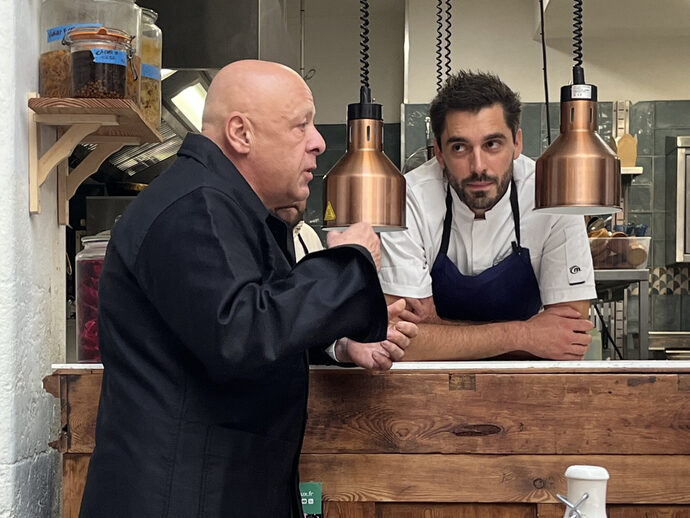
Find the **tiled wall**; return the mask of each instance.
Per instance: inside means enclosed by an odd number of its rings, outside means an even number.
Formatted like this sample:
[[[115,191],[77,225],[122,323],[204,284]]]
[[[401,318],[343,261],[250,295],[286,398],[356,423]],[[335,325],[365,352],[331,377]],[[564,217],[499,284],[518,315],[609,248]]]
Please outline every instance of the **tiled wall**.
[[[643,173],[629,180],[628,219],[632,222],[647,225],[652,239],[649,258],[650,274],[650,329],[661,331],[690,331],[690,291],[688,287],[688,265],[667,265],[666,244],[673,231],[665,226],[666,212],[666,137],[690,135],[690,101],[644,101],[633,104],[630,111],[630,133],[638,138],[638,156],[636,165],[643,167]],[[524,136],[524,154],[535,159],[546,149],[545,109],[542,103],[528,103],[523,106],[522,124]],[[599,102],[599,133],[606,139],[611,135],[613,118],[613,102]],[[629,329],[637,327],[637,295],[632,295],[628,309]],[[552,139],[558,136],[559,117],[558,104],[551,104],[550,109],[551,117]]]
[[[652,270],[650,276],[651,302],[650,329],[660,331],[690,331],[690,292],[688,288],[688,265],[668,265],[672,259],[666,256],[667,241],[672,238],[674,229],[666,226],[666,187],[667,175],[676,173],[666,171],[666,137],[690,135],[690,101],[650,101],[636,103],[631,107],[630,122],[631,133],[638,137],[638,156],[637,165],[644,167],[644,173],[633,179],[630,191],[629,214],[644,223],[651,221],[652,248],[650,257]]]

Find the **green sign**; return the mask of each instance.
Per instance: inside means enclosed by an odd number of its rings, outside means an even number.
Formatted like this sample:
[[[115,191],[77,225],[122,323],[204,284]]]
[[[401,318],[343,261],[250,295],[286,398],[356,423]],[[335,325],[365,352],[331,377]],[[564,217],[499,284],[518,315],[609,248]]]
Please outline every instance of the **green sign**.
[[[322,507],[322,483],[318,482],[304,482],[299,485],[300,489],[301,501],[305,517],[310,516],[313,518],[321,517],[323,512]]]

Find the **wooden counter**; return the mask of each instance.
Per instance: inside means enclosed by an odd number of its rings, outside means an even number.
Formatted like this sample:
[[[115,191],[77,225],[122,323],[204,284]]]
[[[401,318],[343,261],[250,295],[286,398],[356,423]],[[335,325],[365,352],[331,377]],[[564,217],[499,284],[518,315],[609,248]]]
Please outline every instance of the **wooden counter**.
[[[567,493],[564,471],[571,464],[601,464],[610,472],[607,497],[610,518],[665,517],[690,517],[690,362],[561,362],[399,364],[388,373],[369,373],[360,369],[318,368],[311,370],[309,417],[301,462],[301,480],[323,482],[326,518],[489,518],[520,517],[563,518],[564,508],[554,496]],[[77,517],[89,457],[94,447],[94,430],[102,370],[56,366],[55,372],[44,381],[47,390],[61,399],[62,433],[54,445],[63,453],[63,493],[64,517]]]

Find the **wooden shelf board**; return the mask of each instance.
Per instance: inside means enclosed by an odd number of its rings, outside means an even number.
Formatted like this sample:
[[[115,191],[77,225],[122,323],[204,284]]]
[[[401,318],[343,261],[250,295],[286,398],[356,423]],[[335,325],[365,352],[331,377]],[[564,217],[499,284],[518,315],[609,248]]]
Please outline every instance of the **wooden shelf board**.
[[[29,98],[29,106],[36,114],[45,115],[116,115],[119,125],[104,125],[91,135],[97,136],[120,137],[137,137],[141,143],[154,142],[162,142],[162,135],[145,119],[136,103],[127,99],[58,98],[39,98]]]

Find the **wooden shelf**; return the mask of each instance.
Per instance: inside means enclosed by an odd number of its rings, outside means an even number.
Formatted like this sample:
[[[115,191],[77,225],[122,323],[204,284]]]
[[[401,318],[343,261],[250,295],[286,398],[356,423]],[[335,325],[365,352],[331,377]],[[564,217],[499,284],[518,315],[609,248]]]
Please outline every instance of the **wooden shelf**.
[[[106,159],[125,145],[138,145],[150,142],[162,142],[161,135],[144,117],[134,101],[122,99],[32,98],[28,100],[29,138],[29,209],[32,214],[40,212],[40,187],[47,179],[51,171],[57,166],[58,182],[58,224],[66,224],[68,220],[68,202],[82,182],[97,170]],[[39,156],[40,150],[38,124],[43,124],[57,127],[59,138],[46,152]],[[96,144],[95,148],[70,174],[67,159],[79,143]]]

